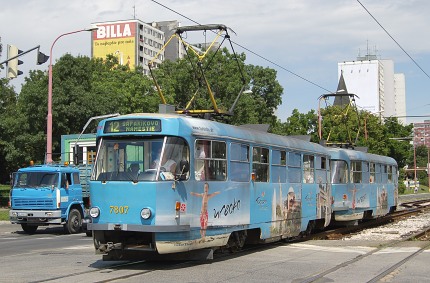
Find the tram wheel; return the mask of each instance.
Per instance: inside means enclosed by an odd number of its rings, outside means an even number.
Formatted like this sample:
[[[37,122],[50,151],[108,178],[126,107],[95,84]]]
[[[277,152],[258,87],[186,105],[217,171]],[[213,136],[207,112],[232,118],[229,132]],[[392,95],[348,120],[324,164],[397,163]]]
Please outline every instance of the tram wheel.
[[[245,244],[247,236],[247,232],[246,230],[244,231],[236,231],[231,234],[228,241],[227,245],[230,252],[233,253],[238,251],[242,249],[242,248]]]

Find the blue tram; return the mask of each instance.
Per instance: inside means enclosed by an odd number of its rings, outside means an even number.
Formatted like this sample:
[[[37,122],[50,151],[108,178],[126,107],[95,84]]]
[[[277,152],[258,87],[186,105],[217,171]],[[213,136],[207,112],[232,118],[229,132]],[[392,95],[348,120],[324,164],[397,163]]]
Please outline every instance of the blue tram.
[[[369,219],[382,216],[394,211],[397,207],[398,191],[397,162],[392,158],[349,149],[334,148],[330,148],[331,164],[331,179],[333,203],[333,208],[334,221],[347,223],[353,221]]]
[[[97,155],[90,182],[90,190],[92,205],[90,212],[92,219],[89,229],[93,230],[93,236],[96,252],[104,254],[104,260],[126,258],[137,256],[151,258],[158,255],[207,250],[211,251],[217,248],[239,249],[246,243],[262,243],[295,237],[316,227],[322,228],[330,224],[332,213],[332,188],[330,182],[330,156],[334,153],[323,146],[290,137],[280,136],[254,130],[181,115],[169,114],[130,114],[102,120],[99,124],[97,132]]]

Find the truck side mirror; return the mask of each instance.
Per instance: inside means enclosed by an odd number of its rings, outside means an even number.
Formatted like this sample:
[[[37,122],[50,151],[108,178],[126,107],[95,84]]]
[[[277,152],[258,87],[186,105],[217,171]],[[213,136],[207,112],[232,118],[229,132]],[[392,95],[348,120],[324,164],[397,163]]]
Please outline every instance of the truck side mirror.
[[[12,173],[10,175],[10,184],[11,188],[13,188],[15,180],[16,174],[16,172]]]

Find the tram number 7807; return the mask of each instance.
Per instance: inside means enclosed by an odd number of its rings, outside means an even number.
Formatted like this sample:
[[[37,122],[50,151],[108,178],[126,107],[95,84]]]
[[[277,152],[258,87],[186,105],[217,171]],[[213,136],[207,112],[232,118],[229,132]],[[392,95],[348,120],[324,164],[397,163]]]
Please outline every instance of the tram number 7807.
[[[110,206],[110,213],[113,214],[111,213],[120,214],[127,214],[128,212],[129,207],[127,206]]]

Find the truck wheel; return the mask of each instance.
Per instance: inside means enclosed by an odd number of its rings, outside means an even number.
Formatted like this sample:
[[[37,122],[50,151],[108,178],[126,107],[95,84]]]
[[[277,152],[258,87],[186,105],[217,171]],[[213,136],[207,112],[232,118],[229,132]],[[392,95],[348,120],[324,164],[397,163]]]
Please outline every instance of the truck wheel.
[[[68,220],[64,227],[67,233],[72,234],[78,233],[81,231],[82,217],[80,213],[77,209],[72,209],[69,213]]]
[[[38,227],[39,226],[34,225],[30,225],[23,223],[25,224],[21,224],[21,226],[24,232],[28,233],[29,234],[34,234],[36,231]]]

